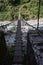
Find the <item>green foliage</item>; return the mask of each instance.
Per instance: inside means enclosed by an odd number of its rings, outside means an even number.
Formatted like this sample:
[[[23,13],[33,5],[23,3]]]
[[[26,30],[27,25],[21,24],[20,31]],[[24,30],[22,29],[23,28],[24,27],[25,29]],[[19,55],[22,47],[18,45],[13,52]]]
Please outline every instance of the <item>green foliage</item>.
[[[23,17],[25,20],[32,19],[36,19],[38,14],[38,6],[39,0],[38,1],[36,0],[31,0],[31,2],[24,4],[23,5],[21,9],[21,13]],[[43,17],[43,7],[41,3],[40,7],[41,5],[40,12],[40,17]],[[41,2],[42,2],[42,1],[41,0]]]
[[[16,20],[18,17],[19,8],[21,8],[21,14],[22,16],[25,20],[37,18],[38,8],[38,4],[39,0],[0,0],[0,20]],[[40,17],[43,17],[43,0],[41,0],[41,4],[40,13]]]
[[[4,11],[5,10],[5,6],[3,2],[0,2],[0,11]]]
[[[8,0],[9,3],[15,6],[16,5],[20,4],[20,0]]]

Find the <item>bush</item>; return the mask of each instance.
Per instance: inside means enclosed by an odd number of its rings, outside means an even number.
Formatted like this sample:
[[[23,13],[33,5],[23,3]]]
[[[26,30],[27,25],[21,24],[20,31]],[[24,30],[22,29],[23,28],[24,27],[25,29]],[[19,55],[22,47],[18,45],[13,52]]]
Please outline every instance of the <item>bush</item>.
[[[4,3],[0,3],[0,11],[5,11],[5,7]]]
[[[18,16],[19,8],[21,8],[21,13],[24,19],[26,20],[30,19],[34,18],[32,19],[36,18],[37,18],[38,10],[38,4],[39,0],[30,0],[32,1],[28,0],[0,0],[0,20],[14,20],[18,19]],[[41,4],[40,13],[40,17],[43,17],[43,0],[41,0]],[[30,1],[30,2],[29,3],[29,1]]]

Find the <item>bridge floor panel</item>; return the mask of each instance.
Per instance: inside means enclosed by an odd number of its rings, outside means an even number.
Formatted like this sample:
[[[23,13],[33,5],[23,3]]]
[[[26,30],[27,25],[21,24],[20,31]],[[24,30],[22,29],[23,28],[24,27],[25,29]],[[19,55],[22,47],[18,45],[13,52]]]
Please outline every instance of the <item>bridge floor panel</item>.
[[[23,41],[22,43],[22,38],[21,25],[21,21],[18,21],[17,29],[16,33],[16,37],[15,46],[14,56],[13,63],[12,65],[22,65],[23,59],[23,54],[22,49],[22,45]]]

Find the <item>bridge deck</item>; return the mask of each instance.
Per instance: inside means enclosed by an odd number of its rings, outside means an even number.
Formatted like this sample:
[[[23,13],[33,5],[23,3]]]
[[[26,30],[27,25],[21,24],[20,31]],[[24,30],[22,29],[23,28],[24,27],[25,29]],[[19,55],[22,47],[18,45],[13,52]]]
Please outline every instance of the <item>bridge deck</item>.
[[[14,51],[15,49],[14,54],[13,64],[11,65],[22,65],[23,58],[22,60],[23,57],[22,54],[22,42],[23,44],[22,40],[22,36],[20,35],[22,35],[21,28],[21,21],[19,19],[17,27],[16,36],[15,48]]]

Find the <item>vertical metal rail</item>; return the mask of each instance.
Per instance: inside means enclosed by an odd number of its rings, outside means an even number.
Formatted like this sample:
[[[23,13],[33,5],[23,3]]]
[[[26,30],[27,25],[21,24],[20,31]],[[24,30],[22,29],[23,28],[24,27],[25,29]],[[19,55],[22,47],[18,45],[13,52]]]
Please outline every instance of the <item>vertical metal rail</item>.
[[[40,4],[41,0],[39,0],[38,5],[38,19],[37,23],[38,21],[37,26],[37,31],[39,27],[39,23],[40,11]]]

